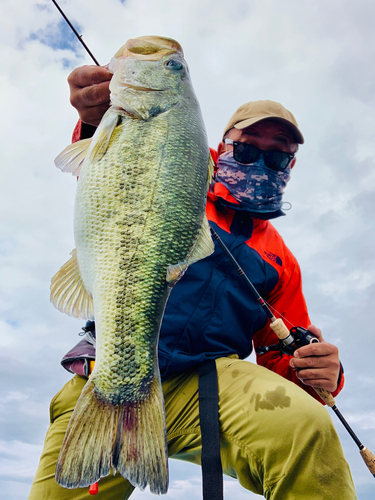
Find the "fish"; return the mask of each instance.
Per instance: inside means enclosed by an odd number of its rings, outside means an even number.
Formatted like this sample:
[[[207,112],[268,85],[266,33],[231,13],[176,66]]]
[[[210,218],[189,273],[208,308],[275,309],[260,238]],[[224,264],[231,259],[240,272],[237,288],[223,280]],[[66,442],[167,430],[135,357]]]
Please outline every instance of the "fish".
[[[75,247],[70,258],[51,280],[51,301],[58,310],[76,318],[96,321],[96,363],[73,411],[60,452],[55,473],[56,481],[65,488],[87,487],[116,470],[134,486],[142,490],[148,485],[152,493],[165,494],[168,488],[168,460],[164,404],[158,362],[158,337],[165,307],[171,290],[191,264],[211,254],[214,248],[205,211],[207,191],[213,175],[213,162],[210,155],[204,123],[181,45],[172,39],[155,35],[129,39],[110,61],[109,70],[114,73],[110,83],[110,107],[103,117],[93,137],[70,145],[54,160],[57,167],[78,177],[74,213],[74,229]]]

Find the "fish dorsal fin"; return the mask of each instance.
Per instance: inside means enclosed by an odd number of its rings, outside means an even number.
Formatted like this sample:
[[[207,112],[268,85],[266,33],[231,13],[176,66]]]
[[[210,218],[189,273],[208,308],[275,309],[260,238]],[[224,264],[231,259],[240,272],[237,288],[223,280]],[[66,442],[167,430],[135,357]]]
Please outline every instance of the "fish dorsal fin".
[[[208,221],[206,215],[204,215],[202,225],[199,231],[197,240],[189,253],[187,257],[187,264],[190,265],[197,261],[202,259],[212,254],[214,250],[214,244],[211,235]]]
[[[89,147],[92,141],[92,137],[88,139],[84,139],[74,143],[65,148],[55,159],[55,164],[62,172],[71,173],[76,176],[79,176],[81,168],[86,156]]]
[[[84,286],[78,265],[75,248],[71,253],[72,257],[68,260],[52,278],[50,288],[51,292],[50,299],[54,306],[60,311],[74,317],[89,320],[94,320],[94,314],[93,301],[91,297]]]

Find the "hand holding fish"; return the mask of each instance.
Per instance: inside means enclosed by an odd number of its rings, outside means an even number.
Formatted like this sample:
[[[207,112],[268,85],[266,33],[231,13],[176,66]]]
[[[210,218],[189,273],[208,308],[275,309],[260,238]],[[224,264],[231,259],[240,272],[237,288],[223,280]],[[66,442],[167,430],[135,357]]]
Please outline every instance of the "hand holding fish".
[[[107,66],[90,66],[86,65],[75,69],[68,77],[68,82],[70,89],[70,102],[77,110],[82,121],[87,124],[97,127],[99,124],[104,114],[110,106],[110,97],[109,84],[113,74],[107,70]]]
[[[319,329],[311,324],[307,329],[319,339],[319,343],[313,343],[306,346],[302,347],[295,351],[294,356],[289,365],[298,370],[297,375],[300,380],[305,384],[310,386],[323,388],[331,392],[336,391],[340,369],[339,352],[336,346],[325,341]]]

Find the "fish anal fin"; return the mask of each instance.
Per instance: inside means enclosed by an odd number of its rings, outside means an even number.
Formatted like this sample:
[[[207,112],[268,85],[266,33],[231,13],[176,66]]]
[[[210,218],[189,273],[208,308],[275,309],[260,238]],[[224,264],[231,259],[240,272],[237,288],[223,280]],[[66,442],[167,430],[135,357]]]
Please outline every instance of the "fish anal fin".
[[[187,264],[190,265],[197,261],[202,259],[212,254],[214,250],[214,244],[211,235],[208,221],[206,215],[204,215],[202,225],[199,231],[197,239],[194,245],[188,255],[187,260]]]
[[[84,286],[80,272],[75,249],[71,252],[72,257],[67,261],[53,277],[51,281],[50,292],[51,290],[50,299],[54,306],[60,311],[76,318],[94,320],[94,312],[93,301],[91,297]]]
[[[183,262],[173,265],[169,265],[167,269],[167,275],[166,280],[170,286],[173,286],[184,274],[188,267],[188,263],[187,262]]]
[[[166,493],[168,488],[168,461],[163,397],[161,388],[160,379],[158,375],[151,382],[148,396],[139,401],[127,402],[118,405],[114,405],[98,395],[95,383],[96,375],[94,371],[85,386],[77,403],[69,423],[61,449],[56,468],[56,481],[62,486],[68,488],[86,487],[96,482],[102,477],[109,475],[111,469],[118,472],[134,486],[143,490],[148,484],[152,493],[161,494]]]
[[[79,176],[81,168],[86,156],[89,147],[92,141],[92,138],[88,138],[74,143],[68,146],[56,157],[54,161],[56,166],[63,172],[67,173],[71,173],[72,175]]]

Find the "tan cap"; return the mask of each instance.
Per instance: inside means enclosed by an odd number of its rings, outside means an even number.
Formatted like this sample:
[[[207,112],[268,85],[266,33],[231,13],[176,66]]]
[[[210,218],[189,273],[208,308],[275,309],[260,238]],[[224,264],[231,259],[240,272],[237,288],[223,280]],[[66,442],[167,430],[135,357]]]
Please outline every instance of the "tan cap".
[[[241,130],[255,123],[265,119],[276,119],[285,122],[289,127],[294,135],[296,142],[300,144],[304,144],[304,138],[298,127],[297,122],[292,113],[290,112],[283,106],[280,103],[268,100],[261,100],[257,101],[246,103],[239,107],[230,119],[224,131],[223,137],[228,131],[228,130],[234,127]]]

